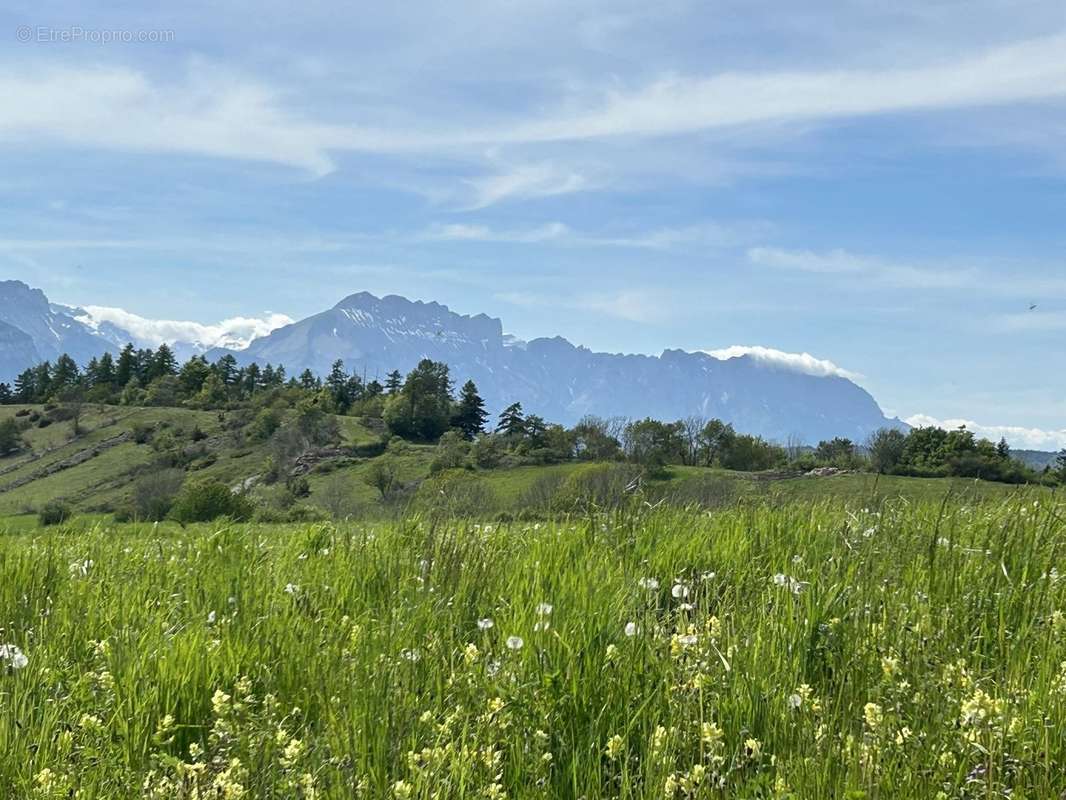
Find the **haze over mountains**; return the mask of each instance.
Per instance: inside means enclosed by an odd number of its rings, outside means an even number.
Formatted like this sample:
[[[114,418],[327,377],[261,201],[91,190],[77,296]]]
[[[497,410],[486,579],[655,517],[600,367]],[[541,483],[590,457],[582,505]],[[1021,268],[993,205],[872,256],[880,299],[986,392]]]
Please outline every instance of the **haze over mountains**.
[[[741,355],[666,350],[659,356],[596,353],[558,337],[522,341],[504,334],[501,320],[485,315],[459,315],[439,303],[415,301],[392,295],[379,298],[364,292],[347,296],[333,308],[262,334],[252,326],[244,332],[210,330],[211,336],[180,340],[181,328],[168,337],[180,359],[201,351],[211,360],[230,352],[240,363],[283,364],[291,375],[307,369],[324,375],[338,358],[350,372],[381,380],[393,368],[407,373],[422,357],[447,362],[457,383],[473,378],[493,413],[519,400],[527,412],[570,425],[586,414],[671,419],[694,416],[723,418],[740,430],[783,442],[789,439],[813,442],[839,435],[862,441],[870,432],[885,426],[906,427],[899,420],[887,419],[871,395],[829,364],[811,359],[769,360],[757,352],[736,351]],[[116,351],[128,340],[141,347],[157,344],[121,326],[122,315],[95,315],[89,310],[50,303],[43,293],[17,281],[0,282],[0,380],[10,381],[27,366],[68,353],[81,363],[106,350]],[[219,340],[228,347],[209,347]]]

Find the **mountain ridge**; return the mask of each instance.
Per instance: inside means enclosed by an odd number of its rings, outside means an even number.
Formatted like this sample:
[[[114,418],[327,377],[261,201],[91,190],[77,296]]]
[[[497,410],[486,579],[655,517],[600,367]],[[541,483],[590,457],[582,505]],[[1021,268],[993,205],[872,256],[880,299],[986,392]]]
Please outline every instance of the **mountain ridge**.
[[[705,352],[668,348],[658,355],[597,352],[557,335],[523,340],[505,333],[502,320],[483,313],[463,315],[436,301],[410,300],[394,293],[379,297],[364,291],[347,295],[330,308],[274,329],[240,349],[214,347],[203,353],[210,361],[229,353],[241,364],[283,364],[291,376],[306,369],[323,376],[338,359],[351,373],[381,381],[390,370],[410,371],[423,357],[448,363],[456,383],[474,379],[492,413],[518,400],[527,412],[569,425],[588,414],[609,417],[676,419],[694,416],[722,418],[741,430],[775,440],[815,442],[838,435],[861,441],[879,427],[907,428],[906,424],[885,416],[870,393],[841,374],[814,374],[744,354],[723,359]],[[80,364],[106,350],[117,352],[122,342],[138,340],[114,322],[91,323],[83,309],[50,303],[44,293],[18,281],[0,282],[0,380],[10,380],[27,366],[69,352]],[[177,348],[180,359],[195,353],[198,348],[182,345]]]

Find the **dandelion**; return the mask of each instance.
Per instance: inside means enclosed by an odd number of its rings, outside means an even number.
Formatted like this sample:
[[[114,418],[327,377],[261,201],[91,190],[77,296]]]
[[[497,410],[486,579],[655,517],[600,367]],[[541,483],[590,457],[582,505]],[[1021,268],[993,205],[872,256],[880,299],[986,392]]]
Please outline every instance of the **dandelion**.
[[[521,649],[524,645],[524,640],[518,636],[509,636],[506,641],[506,646],[510,649],[516,651]]]
[[[543,602],[538,604],[536,608],[536,612],[538,616],[547,616],[551,614],[553,610],[553,605]]]
[[[477,626],[479,630],[484,631],[489,630],[494,627],[494,622],[491,618],[485,617],[487,618],[481,618],[477,620]]]
[[[651,591],[658,590],[660,585],[658,580],[652,577],[641,578],[638,583],[641,588]]]
[[[626,637],[633,637],[638,634],[639,628],[635,622],[628,622],[624,627],[624,633]]]
[[[788,701],[789,707],[793,709],[798,709],[802,707],[803,701],[802,696],[797,693],[793,693],[793,694],[789,696]]]
[[[299,587],[291,582],[284,587],[284,591],[286,594],[293,595],[297,594],[299,591]]]
[[[13,670],[18,670],[28,666],[28,657],[15,645],[9,645],[5,644],[0,646],[0,664],[6,661]]]
[[[674,599],[683,599],[689,597],[689,591],[688,587],[680,583],[675,583],[671,590],[671,594]]]
[[[772,581],[776,586],[786,588],[794,594],[798,596],[809,583],[801,581],[797,579],[782,573],[778,573],[773,576]]]
[[[216,611],[212,610],[207,616],[207,625],[214,625],[217,618]]]

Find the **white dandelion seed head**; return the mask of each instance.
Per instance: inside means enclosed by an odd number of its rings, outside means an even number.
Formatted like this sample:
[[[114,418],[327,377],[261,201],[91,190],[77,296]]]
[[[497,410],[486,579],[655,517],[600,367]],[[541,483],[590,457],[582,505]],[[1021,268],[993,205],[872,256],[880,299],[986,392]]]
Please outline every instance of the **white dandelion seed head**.
[[[674,599],[681,599],[689,597],[689,588],[683,584],[677,583],[672,586],[671,594]]]
[[[506,641],[506,645],[509,649],[517,651],[521,649],[524,645],[524,640],[518,636],[509,636]]]
[[[640,587],[652,591],[657,590],[660,585],[658,580],[653,577],[640,578],[639,583]]]
[[[216,611],[212,609],[207,616],[207,624],[211,625],[215,624],[217,617]]]
[[[486,617],[477,620],[477,626],[479,630],[485,631],[491,629],[494,625],[494,621],[490,618]]]
[[[698,641],[698,636],[695,634],[686,634],[678,637],[678,642],[683,646],[688,647],[696,645]]]
[[[18,670],[28,666],[28,658],[21,650],[18,646],[5,644],[0,646],[0,662],[7,662],[12,669]]]
[[[283,590],[287,594],[294,595],[299,592],[299,587],[292,583],[287,583]]]
[[[803,705],[803,698],[799,694],[795,693],[789,696],[788,701],[790,708],[794,709],[798,709]]]
[[[538,604],[536,608],[536,612],[538,616],[547,616],[551,614],[553,610],[553,605],[543,602]]]
[[[634,622],[628,622],[624,627],[624,632],[625,636],[630,637],[635,636],[638,632],[638,625]]]

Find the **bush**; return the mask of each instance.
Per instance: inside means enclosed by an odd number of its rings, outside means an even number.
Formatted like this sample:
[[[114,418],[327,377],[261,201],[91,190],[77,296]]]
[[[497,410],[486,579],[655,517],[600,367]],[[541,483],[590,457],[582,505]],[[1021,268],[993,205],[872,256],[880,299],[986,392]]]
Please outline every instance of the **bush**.
[[[22,408],[15,412],[15,417],[22,417],[30,415],[30,409]]]
[[[58,525],[70,519],[73,514],[73,510],[69,504],[64,501],[56,499],[47,502],[38,512],[38,518],[40,525],[45,526]]]
[[[228,517],[236,521],[248,521],[252,516],[254,508],[250,500],[243,495],[235,493],[226,485],[215,479],[203,479],[185,485],[174,502],[170,516],[183,525],[190,523],[209,521],[222,517]]]
[[[170,468],[154,470],[144,475],[135,482],[133,493],[133,515],[137,520],[158,521],[165,519],[171,509],[184,481],[184,472],[180,469]]]
[[[149,442],[154,431],[154,427],[146,423],[135,423],[131,429],[131,434],[134,442],[138,444],[145,444]]]

